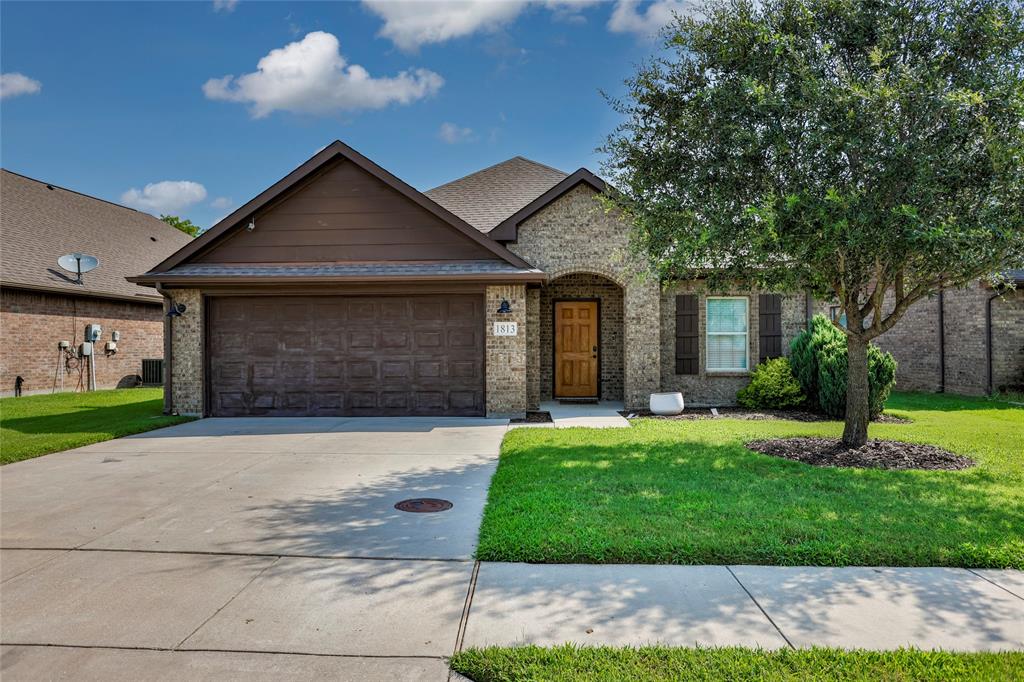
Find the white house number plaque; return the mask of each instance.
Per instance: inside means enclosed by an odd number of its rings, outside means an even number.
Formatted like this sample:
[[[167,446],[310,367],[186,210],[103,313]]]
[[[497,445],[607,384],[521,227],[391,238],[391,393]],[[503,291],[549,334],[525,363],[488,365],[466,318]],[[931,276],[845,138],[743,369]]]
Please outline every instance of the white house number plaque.
[[[518,331],[517,322],[511,321],[502,321],[498,322],[494,322],[493,333],[494,336],[517,336]]]

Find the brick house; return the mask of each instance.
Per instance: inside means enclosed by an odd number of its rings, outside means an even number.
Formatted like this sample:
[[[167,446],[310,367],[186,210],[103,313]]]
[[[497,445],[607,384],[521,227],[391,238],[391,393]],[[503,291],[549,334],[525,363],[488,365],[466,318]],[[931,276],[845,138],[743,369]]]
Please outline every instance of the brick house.
[[[150,215],[4,170],[0,174],[0,322],[5,342],[0,348],[0,395],[12,395],[17,377],[23,377],[23,394],[59,391],[62,377],[65,390],[75,390],[80,380],[87,385],[88,371],[78,372],[86,363],[72,361],[70,374],[57,346],[65,340],[73,350],[83,341],[86,324],[100,324],[104,333],[95,358],[97,388],[134,385],[142,370],[142,360],[163,358],[163,298],[151,288],[129,283],[124,278],[161,260],[191,240],[189,236]],[[98,257],[100,265],[77,282],[77,276],[58,267],[57,258],[73,252],[83,252]],[[103,350],[113,331],[120,333],[115,353]]]
[[[652,391],[683,390],[690,405],[728,405],[760,359],[783,354],[812,312],[828,308],[804,296],[742,290],[711,296],[695,282],[666,289],[627,253],[628,227],[598,200],[605,183],[585,168],[570,174],[518,157],[421,193],[341,142],[334,142],[188,245],[132,282],[160,288],[182,314],[169,320],[171,344],[167,409],[203,415],[520,415],[552,399],[620,400],[627,408],[644,408]]]

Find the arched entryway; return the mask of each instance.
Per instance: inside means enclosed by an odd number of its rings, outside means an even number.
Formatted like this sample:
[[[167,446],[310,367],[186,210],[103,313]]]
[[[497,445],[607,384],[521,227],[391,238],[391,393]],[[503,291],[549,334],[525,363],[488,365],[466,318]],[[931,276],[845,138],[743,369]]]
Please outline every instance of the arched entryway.
[[[604,276],[587,272],[575,272],[557,277],[541,288],[539,294],[539,387],[541,400],[564,399],[596,399],[610,401],[623,401],[625,378],[624,332],[624,290],[619,284]]]

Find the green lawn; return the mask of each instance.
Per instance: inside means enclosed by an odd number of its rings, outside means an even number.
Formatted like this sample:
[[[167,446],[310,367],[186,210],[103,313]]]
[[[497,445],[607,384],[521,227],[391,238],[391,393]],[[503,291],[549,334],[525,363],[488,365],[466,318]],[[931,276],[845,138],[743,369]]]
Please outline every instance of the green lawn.
[[[98,391],[86,393],[65,393],[0,399],[0,464],[6,464],[46,454],[189,421],[193,418],[162,415],[162,388],[140,388]]]
[[[454,655],[450,667],[477,682],[555,681],[564,682],[610,682],[624,680],[667,681],[688,680],[766,681],[801,680],[918,682],[948,680],[988,682],[1019,680],[1024,672],[1024,653],[959,653],[906,650],[884,652],[814,649],[766,651],[738,648],[698,649],[661,647],[625,648],[564,646],[551,648],[525,647],[470,650]]]
[[[815,467],[748,451],[743,444],[753,439],[805,435],[840,436],[842,424],[727,420],[684,421],[638,420],[631,429],[515,429],[506,438],[485,511],[477,554],[480,560],[567,563],[600,563],[947,566],[1024,568],[1024,409],[1001,402],[939,395],[899,394],[889,399],[888,411],[915,420],[910,424],[872,424],[870,437],[932,443],[976,459],[978,466],[962,471],[893,471]]]

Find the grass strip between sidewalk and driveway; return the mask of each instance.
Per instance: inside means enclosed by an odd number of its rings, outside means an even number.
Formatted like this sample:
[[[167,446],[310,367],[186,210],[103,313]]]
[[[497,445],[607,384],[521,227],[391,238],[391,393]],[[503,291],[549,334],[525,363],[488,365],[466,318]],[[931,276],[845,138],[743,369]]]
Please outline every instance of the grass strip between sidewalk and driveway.
[[[78,393],[46,394],[0,399],[0,464],[6,464],[68,449],[190,421],[192,417],[163,415],[162,388],[131,388]]]
[[[486,561],[553,563],[596,563],[929,566],[1024,568],[1024,409],[1004,402],[942,395],[897,394],[887,404],[892,413],[913,422],[871,424],[869,437],[933,444],[973,459],[977,465],[960,471],[887,470],[821,467],[752,452],[744,444],[756,439],[808,436],[840,437],[841,422],[745,421],[728,418],[678,421],[641,419],[629,429],[516,429],[506,436],[481,527],[477,558]]]
[[[580,647],[569,644],[550,648],[531,646],[466,650],[455,655],[450,662],[451,668],[476,682],[550,681],[555,682],[608,682],[624,680],[667,681],[778,681],[801,680],[917,682],[955,680],[963,682],[993,682],[1019,680],[1024,672],[1024,652],[961,653],[907,649],[888,651],[843,650],[827,648],[767,651],[733,647],[711,648],[642,647],[638,648]]]

